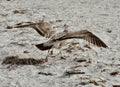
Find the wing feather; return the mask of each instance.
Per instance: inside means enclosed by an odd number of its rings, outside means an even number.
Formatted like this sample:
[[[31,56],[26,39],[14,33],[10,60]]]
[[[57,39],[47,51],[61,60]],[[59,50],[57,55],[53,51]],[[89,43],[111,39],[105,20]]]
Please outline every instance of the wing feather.
[[[93,44],[99,46],[97,47],[102,47],[107,48],[107,45],[99,38],[95,35],[91,33],[87,32],[89,33],[84,35],[86,35],[84,39],[89,42]]]

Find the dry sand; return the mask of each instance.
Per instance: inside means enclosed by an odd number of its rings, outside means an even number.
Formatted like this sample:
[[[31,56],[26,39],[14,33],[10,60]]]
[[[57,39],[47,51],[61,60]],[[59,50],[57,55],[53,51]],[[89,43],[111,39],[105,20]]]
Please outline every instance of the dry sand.
[[[49,56],[49,61],[41,66],[34,66],[30,65],[24,66],[19,66],[14,69],[10,71],[7,69],[5,65],[0,64],[0,87],[113,87],[113,85],[120,85],[120,28],[120,0],[0,0],[0,62],[2,62],[5,57],[13,55],[17,55],[22,58],[30,58],[30,57],[38,59],[45,58],[47,51],[40,51],[33,45],[41,43],[46,41],[47,39],[41,36],[34,30],[30,28],[16,29],[6,29],[7,25],[13,25],[20,22],[24,22],[31,21],[35,22],[41,20],[45,15],[45,21],[49,21],[52,22],[53,27],[58,26],[56,30],[58,32],[64,30],[63,24],[69,25],[68,29],[73,31],[81,29],[86,29],[92,32],[104,41],[109,47],[109,49],[99,48],[95,46],[91,45],[89,46],[93,49],[89,49],[83,46],[85,45],[84,41],[76,39],[69,40],[66,42],[79,43],[76,47],[73,47],[72,51],[68,49],[70,49],[71,43],[66,44],[58,49],[54,49],[53,55]],[[64,72],[68,72],[73,71],[85,72],[81,74],[76,74],[68,75]],[[50,73],[53,75],[43,75],[38,72],[46,73]],[[29,51],[29,53],[23,53],[23,51]],[[63,20],[60,22],[56,22],[56,20]],[[115,74],[114,72],[119,72]]]

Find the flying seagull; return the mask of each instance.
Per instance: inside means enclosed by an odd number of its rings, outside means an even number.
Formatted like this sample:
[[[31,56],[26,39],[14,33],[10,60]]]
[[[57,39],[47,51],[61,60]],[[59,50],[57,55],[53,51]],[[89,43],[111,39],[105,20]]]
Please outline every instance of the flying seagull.
[[[41,50],[48,50],[48,53],[50,52],[49,51],[53,46],[54,48],[55,44],[59,42],[64,40],[76,38],[81,39],[83,39],[89,42],[90,43],[91,43],[99,47],[108,48],[108,46],[99,38],[91,32],[87,30],[82,30],[71,32],[73,31],[69,32],[65,30],[64,32],[59,33],[55,34],[46,42],[39,44],[36,45],[37,48]],[[49,54],[47,54],[47,55],[45,59],[46,63],[48,60],[48,58]]]
[[[36,45],[37,48],[41,50],[48,50],[52,48],[56,43],[64,40],[76,38],[81,39],[83,39],[89,42],[90,43],[91,43],[99,47],[108,48],[108,46],[99,38],[91,32],[87,30],[82,30],[73,32],[72,31],[70,32],[63,32],[53,35],[47,42],[39,44]]]

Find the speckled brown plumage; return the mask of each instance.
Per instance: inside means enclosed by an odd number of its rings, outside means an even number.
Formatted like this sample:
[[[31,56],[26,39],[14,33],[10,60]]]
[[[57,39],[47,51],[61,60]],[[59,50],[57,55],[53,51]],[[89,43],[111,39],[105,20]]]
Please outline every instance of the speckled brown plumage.
[[[36,47],[40,49],[41,50],[45,50],[49,49],[53,46],[54,46],[55,43],[63,40],[70,39],[74,38],[83,39],[89,42],[90,43],[91,43],[99,47],[107,48],[108,47],[102,40],[92,33],[87,30],[79,30],[81,31],[69,32],[65,32],[59,33],[55,35],[47,41],[47,42],[36,45]]]
[[[50,32],[52,29],[52,27],[50,23],[48,22],[44,22],[44,20],[40,20],[38,23],[28,22],[22,22],[17,24],[13,27],[10,28],[21,28],[30,27],[34,29],[42,36],[49,38],[49,36],[50,38],[49,33],[52,33]]]

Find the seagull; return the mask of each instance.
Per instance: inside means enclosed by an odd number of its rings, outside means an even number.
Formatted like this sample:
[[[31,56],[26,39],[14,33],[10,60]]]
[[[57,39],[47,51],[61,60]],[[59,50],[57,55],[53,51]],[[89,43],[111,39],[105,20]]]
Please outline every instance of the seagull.
[[[45,62],[48,62],[48,58],[50,49],[54,47],[56,43],[58,43],[64,40],[76,38],[79,39],[83,39],[89,42],[90,43],[91,43],[99,47],[108,48],[108,46],[99,38],[91,32],[87,30],[82,30],[71,32],[69,32],[65,30],[65,31],[55,34],[52,36],[51,37],[48,41],[43,43],[39,44],[36,45],[37,48],[43,51],[46,50],[48,50],[48,53],[45,59]]]
[[[76,38],[79,39],[83,39],[89,42],[90,43],[91,43],[99,47],[108,48],[108,46],[99,38],[94,34],[91,32],[87,30],[78,30],[80,31],[76,31],[72,32],[73,31],[69,32],[62,32],[54,35],[46,42],[39,44],[36,45],[37,48],[41,50],[48,50],[52,48],[56,43],[64,40]]]

